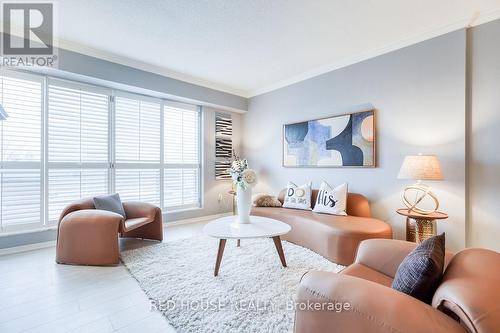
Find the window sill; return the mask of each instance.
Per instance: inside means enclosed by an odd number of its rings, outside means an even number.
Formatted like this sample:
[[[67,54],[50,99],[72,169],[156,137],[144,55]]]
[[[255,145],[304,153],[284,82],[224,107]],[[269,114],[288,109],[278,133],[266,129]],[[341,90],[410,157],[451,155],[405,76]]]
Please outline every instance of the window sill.
[[[52,225],[52,226],[33,228],[22,229],[5,231],[0,231],[0,238],[2,237],[6,237],[14,235],[26,234],[31,233],[42,232],[52,230],[57,230],[57,225]],[[200,211],[203,210],[203,207],[189,207],[191,208],[186,208],[171,210],[168,211],[162,210],[162,214],[165,216],[167,214],[175,214],[180,213]]]
[[[184,208],[171,210],[167,210],[163,209],[162,211],[163,215],[167,214],[171,214],[187,212],[194,211],[198,211],[203,209],[203,207],[191,207],[187,208]]]
[[[53,230],[57,230],[57,225],[53,225],[55,226],[41,227],[43,228],[37,228],[14,230],[2,232],[0,232],[0,238],[15,235],[26,234],[40,232]]]

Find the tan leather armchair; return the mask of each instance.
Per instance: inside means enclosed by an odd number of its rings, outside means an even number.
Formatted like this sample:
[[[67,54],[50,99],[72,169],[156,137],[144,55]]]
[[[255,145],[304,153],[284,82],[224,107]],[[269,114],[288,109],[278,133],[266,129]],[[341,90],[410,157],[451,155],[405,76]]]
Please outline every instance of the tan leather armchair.
[[[119,263],[119,255],[118,236],[141,238],[162,241],[163,235],[162,214],[160,208],[147,203],[137,202],[123,202],[126,218],[118,214],[107,211],[95,209],[92,199],[84,199],[66,207],[61,214],[58,226],[56,253],[56,262],[67,264],[96,265],[114,265]]]
[[[500,298],[500,253],[483,249],[468,249],[458,252],[455,256],[447,251],[445,272],[441,283],[433,297],[432,306],[390,288],[397,269],[402,260],[416,245],[410,242],[380,239],[364,240],[360,245],[355,262],[338,274],[319,271],[311,271],[304,275],[299,285],[294,331],[298,333],[313,332],[405,332],[413,333],[428,332],[475,332],[479,333],[500,332],[500,306],[498,302]],[[298,306],[306,303],[313,304],[329,304],[338,303],[349,305],[347,310],[333,311],[324,306],[318,310]]]

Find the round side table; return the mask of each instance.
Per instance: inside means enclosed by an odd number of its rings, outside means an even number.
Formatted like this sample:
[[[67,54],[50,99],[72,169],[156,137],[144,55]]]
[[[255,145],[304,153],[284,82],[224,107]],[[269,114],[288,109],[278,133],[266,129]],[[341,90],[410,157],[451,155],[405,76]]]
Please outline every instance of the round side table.
[[[406,216],[406,240],[409,241],[419,243],[437,234],[436,220],[447,219],[448,215],[444,213],[440,212],[435,212],[431,214],[426,215],[417,213],[409,210],[410,209],[398,209],[397,213],[401,215]]]

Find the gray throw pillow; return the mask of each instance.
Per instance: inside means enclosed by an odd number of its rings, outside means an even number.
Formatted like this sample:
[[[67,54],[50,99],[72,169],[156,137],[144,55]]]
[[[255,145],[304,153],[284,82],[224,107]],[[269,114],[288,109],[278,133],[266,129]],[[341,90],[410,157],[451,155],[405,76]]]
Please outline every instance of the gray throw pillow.
[[[429,238],[420,244],[410,253],[405,258],[399,266],[392,284],[392,288],[399,291],[414,297],[430,305],[435,291],[439,284],[443,274],[445,254],[445,233]]]
[[[93,198],[93,201],[96,209],[104,210],[113,212],[118,214],[124,217],[125,219],[126,215],[123,206],[118,193],[116,193],[111,195],[107,195],[97,196]]]

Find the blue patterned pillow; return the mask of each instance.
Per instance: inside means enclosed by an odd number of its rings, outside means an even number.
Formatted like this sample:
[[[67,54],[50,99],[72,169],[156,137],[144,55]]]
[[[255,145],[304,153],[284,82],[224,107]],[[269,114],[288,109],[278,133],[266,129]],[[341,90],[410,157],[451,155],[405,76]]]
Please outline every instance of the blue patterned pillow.
[[[414,297],[430,305],[435,291],[439,284],[442,277],[444,265],[445,253],[445,233],[429,238],[420,244],[403,260],[399,266],[392,284],[392,288],[399,291]]]

